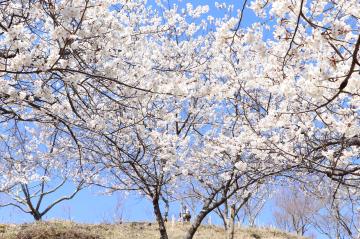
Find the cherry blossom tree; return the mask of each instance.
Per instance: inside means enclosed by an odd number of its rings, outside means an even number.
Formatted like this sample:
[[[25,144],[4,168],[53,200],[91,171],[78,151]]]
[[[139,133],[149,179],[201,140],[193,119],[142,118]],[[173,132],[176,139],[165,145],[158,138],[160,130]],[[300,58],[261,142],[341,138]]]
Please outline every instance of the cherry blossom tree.
[[[278,45],[287,43],[288,48],[272,48],[272,55],[280,56],[277,67],[282,76],[277,77],[282,94],[286,98],[286,102],[277,112],[275,118],[289,122],[288,129],[278,138],[286,144],[296,142],[297,150],[293,152],[296,158],[304,161],[305,167],[310,168],[326,175],[332,179],[346,185],[358,186],[357,172],[358,166],[355,159],[359,156],[355,154],[359,145],[358,136],[358,127],[359,121],[357,99],[358,101],[358,53],[360,42],[357,25],[358,17],[353,12],[352,1],[342,1],[334,3],[326,2],[308,4],[304,1],[299,1],[292,5],[285,3],[280,4],[273,3],[270,14],[283,19],[276,30],[285,32],[288,37],[281,37],[276,44]],[[291,139],[292,135],[299,138],[295,141]]]
[[[259,180],[259,182],[253,185],[245,190],[240,190],[235,194],[224,202],[224,204],[218,207],[215,211],[218,214],[222,221],[226,232],[229,239],[233,239],[235,235],[235,224],[237,220],[240,223],[244,223],[246,222],[249,227],[254,227],[256,218],[258,217],[270,196],[270,190],[272,190],[270,180]]]
[[[274,187],[270,186],[266,183],[265,182],[264,186],[259,188],[256,192],[253,197],[249,198],[249,199],[245,204],[240,212],[237,216],[239,221],[241,220],[241,221],[245,222],[251,227],[255,227],[257,226],[256,221],[259,216],[264,210],[264,209],[266,202],[268,202],[271,197]],[[241,219],[242,216],[242,221]]]
[[[217,41],[221,50],[214,54],[219,61],[214,64],[214,68],[218,67],[225,86],[229,88],[227,96],[233,103],[239,105],[236,112],[239,118],[248,122],[248,128],[244,132],[253,136],[252,152],[259,155],[266,153],[276,158],[277,164],[285,163],[303,171],[306,174],[314,170],[345,186],[358,187],[358,126],[359,122],[358,109],[358,74],[359,70],[358,53],[360,43],[358,31],[358,17],[351,7],[357,3],[350,1],[327,2],[289,1],[259,1],[247,4],[260,18],[264,19],[264,23],[256,22],[246,28],[241,28],[244,11],[240,12],[238,17],[223,23],[217,33]],[[268,29],[273,36],[265,40]]]
[[[228,237],[229,239],[233,239],[234,238],[235,226],[235,220],[238,216],[239,212],[247,202],[248,202],[252,195],[252,193],[248,192],[245,189],[244,191],[240,191],[231,198],[225,201],[223,205],[219,206],[215,212],[219,215],[223,223],[226,233],[227,231]]]
[[[184,198],[183,200],[194,198],[198,201],[198,208],[193,221],[184,238],[192,238],[203,220],[209,213],[220,207],[225,203],[237,203],[236,194],[243,192],[243,202],[247,201],[250,195],[249,192],[253,191],[265,181],[271,182],[274,176],[290,169],[287,168],[269,167],[273,163],[272,158],[259,158],[249,152],[238,143],[239,138],[216,133],[215,126],[200,142],[192,144],[184,159],[185,165],[180,180],[187,183],[183,183],[183,188],[180,193]]]
[[[37,125],[29,126],[18,122],[6,129],[2,129],[0,149],[1,151],[0,165],[2,173],[0,181],[1,188],[0,192],[6,195],[6,200],[0,204],[0,207],[12,206],[21,210],[22,212],[30,214],[36,220],[40,220],[55,206],[64,201],[72,199],[81,190],[86,186],[85,169],[80,169],[78,159],[71,156],[77,154],[69,150],[67,143],[62,139],[61,134],[58,130],[42,128]],[[54,199],[53,195],[58,193],[67,184],[73,184],[73,191],[66,195]]]
[[[185,238],[192,238],[204,217],[230,200],[239,192],[253,189],[268,180],[273,184],[279,177],[307,181],[316,189],[320,185],[311,184],[314,180],[330,181],[336,196],[359,195],[359,141],[359,49],[360,45],[358,4],[356,0],[321,1],[291,0],[244,0],[238,10],[224,3],[215,3],[216,7],[225,10],[224,17],[215,18],[208,14],[209,6],[194,6],[189,3],[182,8],[181,3],[172,5],[160,0],[150,4],[145,0],[127,0],[35,1],[16,0],[0,2],[0,85],[0,126],[24,124],[15,134],[5,130],[1,133],[4,141],[2,150],[6,153],[0,166],[11,173],[28,172],[26,182],[30,181],[34,168],[41,168],[45,174],[34,175],[34,180],[43,185],[47,184],[46,173],[51,173],[54,165],[65,165],[70,154],[76,153],[77,162],[72,166],[72,175],[83,170],[100,173],[92,182],[114,190],[134,190],[151,199],[160,229],[161,238],[168,238],[159,202],[178,195],[198,200],[199,210]],[[49,137],[57,138],[55,146],[67,145],[60,154],[48,161],[42,160],[53,154]],[[34,134],[21,144],[25,151],[19,151],[16,134]],[[41,137],[24,129],[33,125],[45,131]],[[12,166],[16,161],[30,164],[17,169]],[[245,24],[251,11],[257,15]],[[3,182],[4,191],[14,187]]]

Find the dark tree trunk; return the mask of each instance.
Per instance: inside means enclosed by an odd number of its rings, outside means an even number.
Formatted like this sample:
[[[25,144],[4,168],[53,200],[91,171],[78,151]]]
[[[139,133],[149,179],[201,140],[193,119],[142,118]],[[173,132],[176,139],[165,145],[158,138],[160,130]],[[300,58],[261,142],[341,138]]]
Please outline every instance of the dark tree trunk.
[[[31,214],[33,217],[35,221],[41,221],[42,219],[42,215],[38,212],[32,212]]]
[[[161,212],[159,204],[159,200],[160,199],[157,198],[153,199],[153,204],[154,212],[156,217],[157,223],[158,221],[160,235],[160,239],[168,239],[168,237],[165,225]]]

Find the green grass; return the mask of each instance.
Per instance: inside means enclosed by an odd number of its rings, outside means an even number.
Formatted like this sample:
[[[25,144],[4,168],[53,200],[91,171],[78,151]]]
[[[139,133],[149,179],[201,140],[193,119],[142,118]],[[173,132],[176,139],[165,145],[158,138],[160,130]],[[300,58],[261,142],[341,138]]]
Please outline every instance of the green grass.
[[[152,223],[137,222],[118,224],[81,224],[65,221],[53,221],[49,222],[42,222],[29,224],[15,225],[0,225],[0,239],[155,239],[159,238],[156,224]],[[246,228],[237,228],[235,235],[235,239],[301,239],[302,237],[297,236],[272,229]],[[195,235],[195,239],[226,239],[226,233],[222,228],[214,226],[202,226]],[[182,239],[189,225],[184,225],[180,223],[173,225],[170,223],[166,225],[170,239]]]

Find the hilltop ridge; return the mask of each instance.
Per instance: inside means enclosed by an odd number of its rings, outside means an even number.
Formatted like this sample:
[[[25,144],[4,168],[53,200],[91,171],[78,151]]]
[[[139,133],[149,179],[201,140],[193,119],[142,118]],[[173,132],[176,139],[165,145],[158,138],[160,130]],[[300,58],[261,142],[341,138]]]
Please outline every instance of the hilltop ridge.
[[[28,224],[13,225],[5,224],[1,225],[0,230],[0,239],[85,239],[155,239],[159,238],[157,224],[148,222],[130,222],[119,224],[83,224],[66,221],[49,221],[47,222],[40,222]],[[235,239],[303,239],[305,238],[274,229],[266,228],[250,228],[244,227],[242,228],[237,228],[235,234]],[[194,238],[195,239],[226,239],[226,235],[225,230],[217,226],[212,226],[203,225],[199,229]],[[167,228],[170,239],[182,239],[188,225],[177,223],[176,224],[168,223]]]

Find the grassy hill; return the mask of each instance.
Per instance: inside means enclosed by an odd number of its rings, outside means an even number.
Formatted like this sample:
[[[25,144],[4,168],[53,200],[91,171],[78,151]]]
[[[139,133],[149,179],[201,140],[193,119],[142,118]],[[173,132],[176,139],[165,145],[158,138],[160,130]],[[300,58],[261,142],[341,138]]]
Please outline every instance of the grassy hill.
[[[136,222],[120,224],[79,224],[71,222],[57,221],[53,221],[51,222],[45,222],[29,224],[15,225],[0,225],[0,239],[155,239],[159,238],[157,230],[157,225],[153,223],[144,223]],[[246,228],[241,228],[236,230],[235,239],[301,239],[301,237],[272,229]],[[223,229],[215,226],[202,226],[197,233],[195,237],[197,239],[227,239]],[[169,222],[167,228],[170,239],[182,239],[183,236],[188,225],[183,225],[180,223],[173,225]]]

